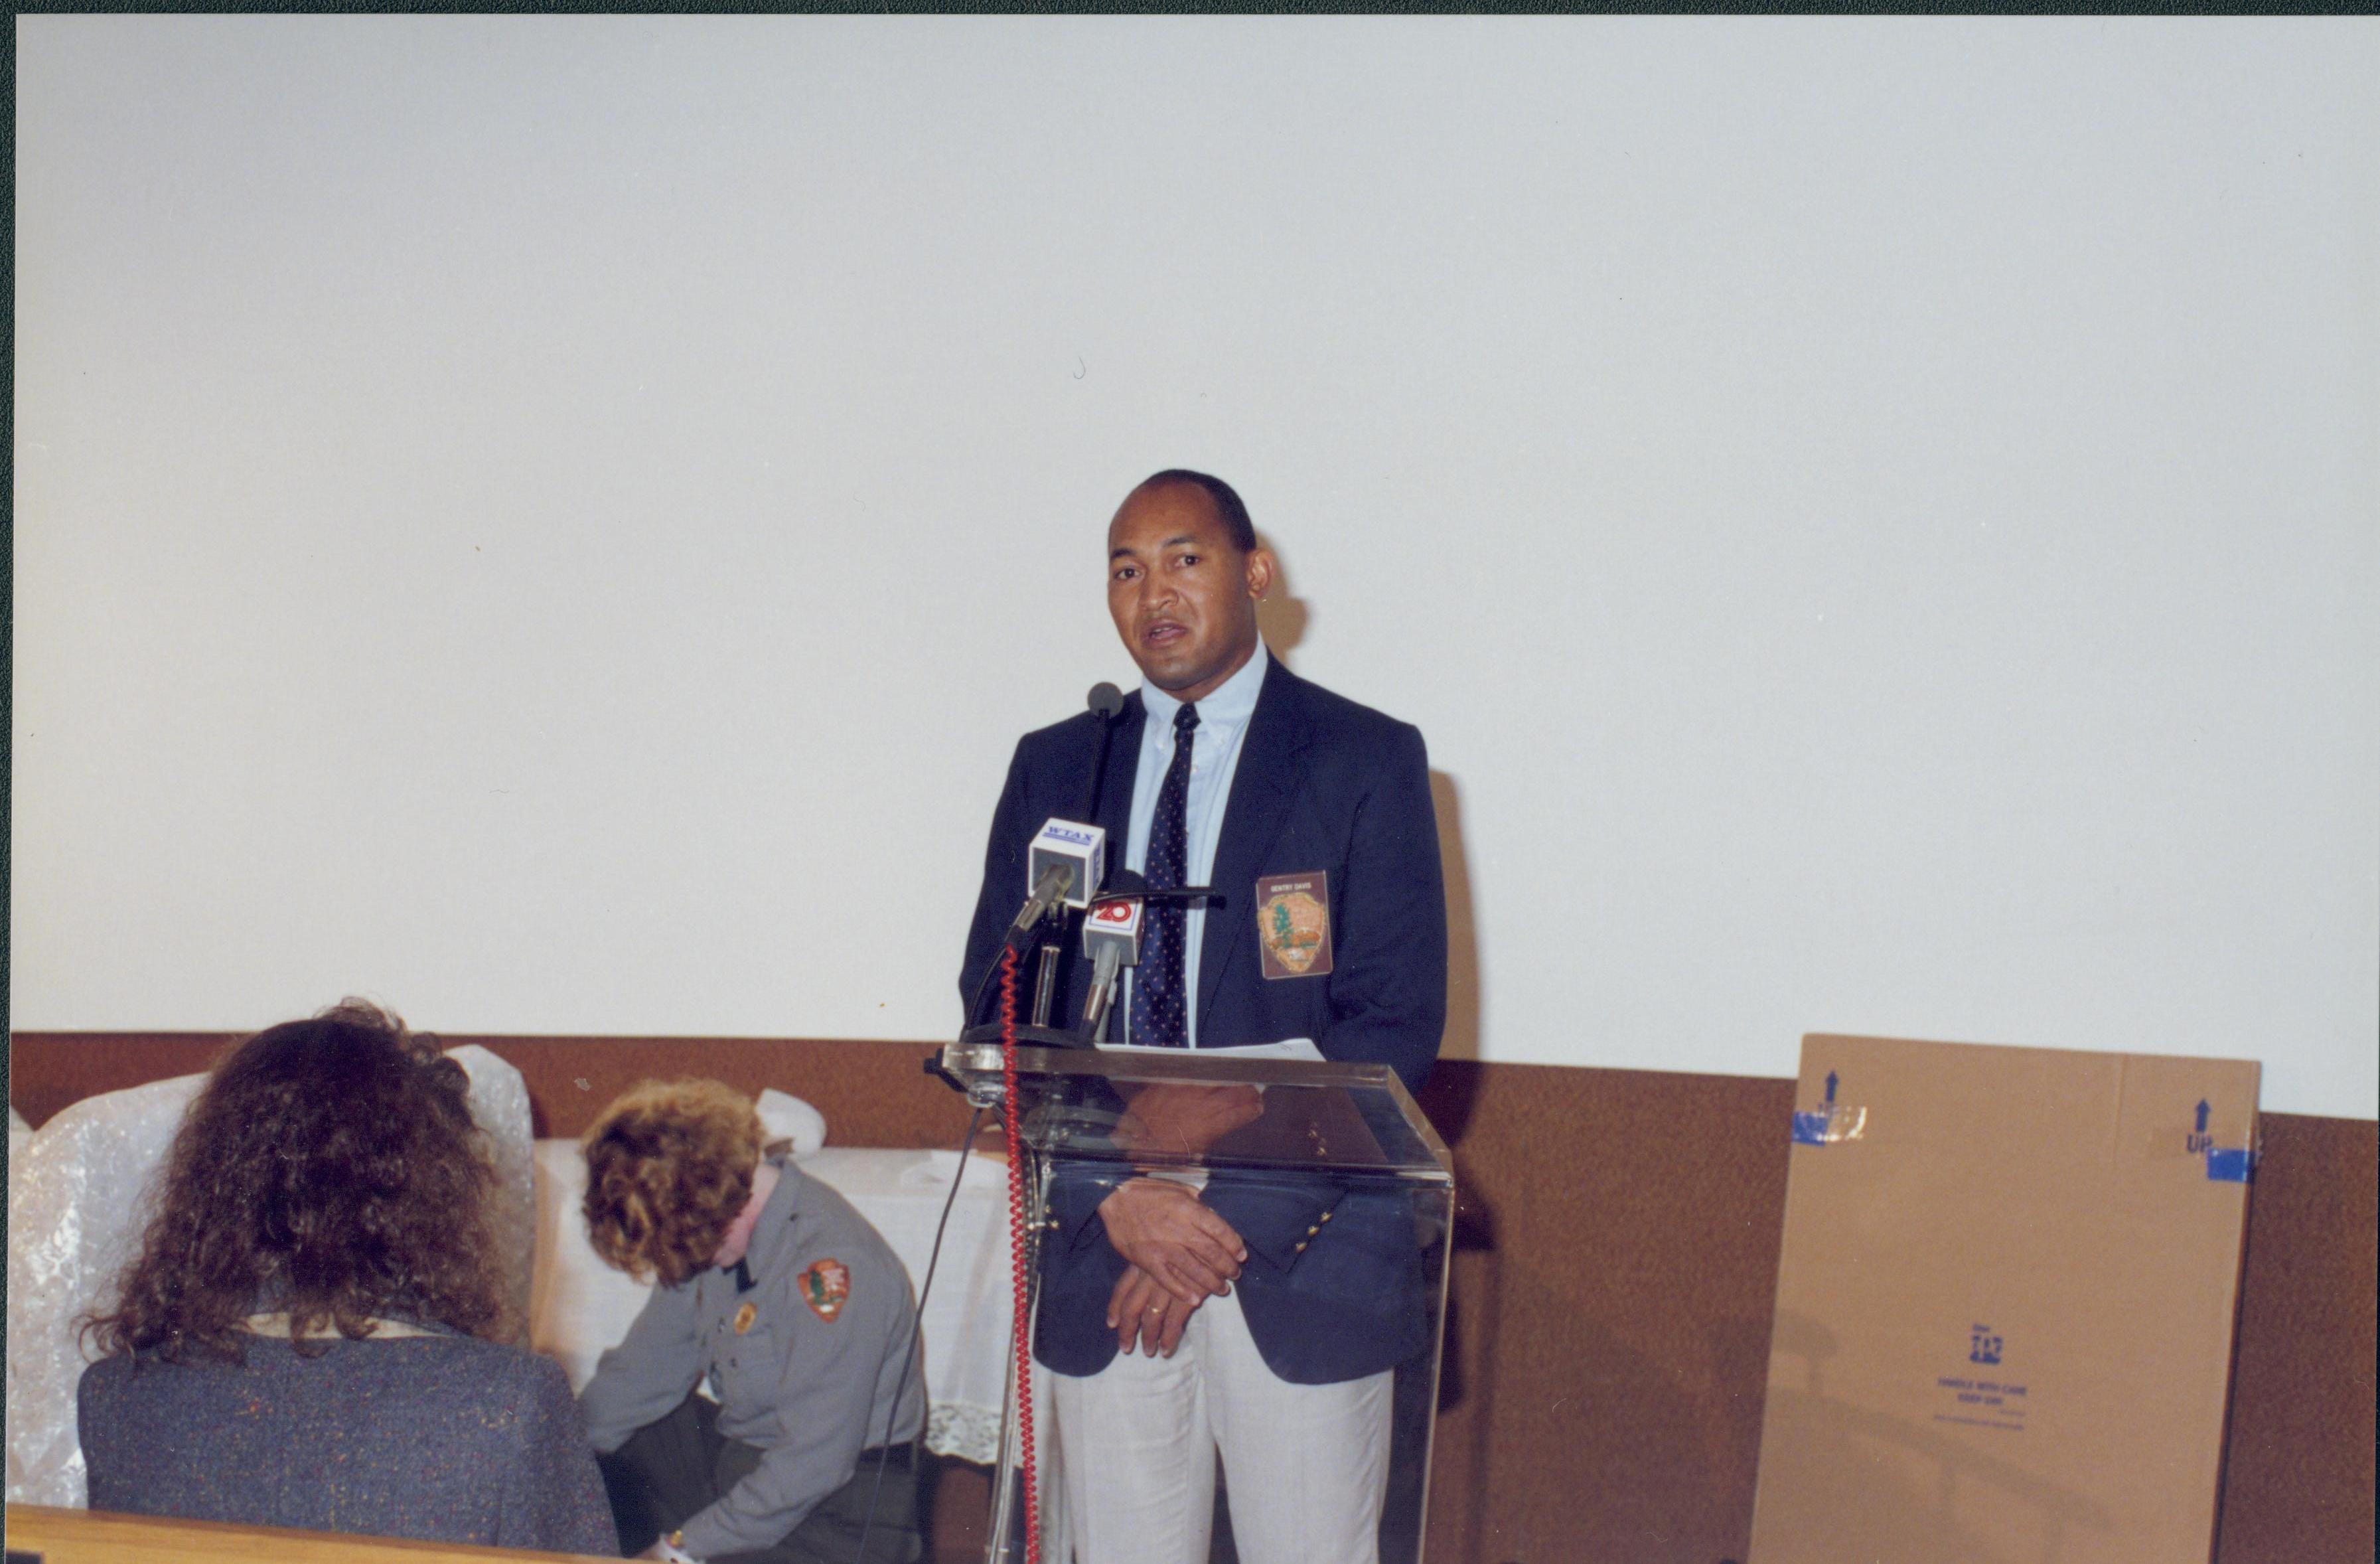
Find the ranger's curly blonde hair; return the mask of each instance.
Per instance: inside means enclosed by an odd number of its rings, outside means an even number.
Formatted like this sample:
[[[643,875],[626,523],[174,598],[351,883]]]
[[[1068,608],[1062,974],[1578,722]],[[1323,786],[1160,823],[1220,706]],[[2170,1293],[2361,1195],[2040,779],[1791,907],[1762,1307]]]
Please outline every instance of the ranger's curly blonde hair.
[[[710,1265],[750,1195],[765,1134],[751,1098],[711,1079],[639,1082],[607,1106],[580,1140],[589,1168],[583,1208],[592,1248],[609,1265],[636,1277],[675,1286]]]

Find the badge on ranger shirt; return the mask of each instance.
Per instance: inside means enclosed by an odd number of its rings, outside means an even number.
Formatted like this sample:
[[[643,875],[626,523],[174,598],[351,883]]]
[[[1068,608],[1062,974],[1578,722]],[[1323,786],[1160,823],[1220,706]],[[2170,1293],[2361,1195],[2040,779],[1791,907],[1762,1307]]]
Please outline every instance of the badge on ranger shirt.
[[[804,1301],[822,1320],[832,1322],[839,1314],[851,1292],[851,1277],[849,1268],[837,1260],[828,1258],[817,1261],[802,1273],[798,1285]]]
[[[735,1333],[739,1336],[748,1333],[757,1317],[757,1305],[747,1300],[738,1307],[732,1320],[732,1327]]]
[[[1255,898],[1264,978],[1270,980],[1328,974],[1331,970],[1330,911],[1327,874],[1319,871],[1266,876],[1257,882]]]

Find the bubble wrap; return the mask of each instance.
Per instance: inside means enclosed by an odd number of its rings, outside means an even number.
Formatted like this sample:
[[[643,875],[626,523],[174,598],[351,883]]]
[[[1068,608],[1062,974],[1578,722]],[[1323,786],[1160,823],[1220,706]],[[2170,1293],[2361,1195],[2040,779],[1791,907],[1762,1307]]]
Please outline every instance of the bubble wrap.
[[[12,1132],[8,1198],[6,1497],[8,1502],[81,1507],[86,1503],[86,1478],[76,1430],[76,1386],[87,1362],[74,1322],[108,1300],[120,1272],[134,1259],[170,1142],[205,1077],[193,1075],[94,1096],[68,1107],[28,1138]],[[471,1078],[469,1098],[475,1119],[487,1134],[497,1179],[491,1215],[506,1265],[510,1339],[526,1342],[536,1218],[528,1099],[518,1070],[483,1048],[470,1045],[450,1052]]]
[[[470,1078],[469,1101],[475,1121],[487,1136],[496,1178],[489,1213],[499,1254],[504,1258],[507,1318],[501,1338],[516,1345],[528,1345],[532,1265],[537,1227],[530,1106],[525,1083],[517,1069],[483,1047],[471,1044],[448,1050],[448,1056],[462,1066]]]
[[[756,1114],[762,1121],[764,1132],[771,1141],[783,1140],[791,1142],[791,1155],[797,1161],[813,1155],[824,1146],[828,1126],[820,1111],[806,1101],[773,1088],[763,1089],[756,1100]]]

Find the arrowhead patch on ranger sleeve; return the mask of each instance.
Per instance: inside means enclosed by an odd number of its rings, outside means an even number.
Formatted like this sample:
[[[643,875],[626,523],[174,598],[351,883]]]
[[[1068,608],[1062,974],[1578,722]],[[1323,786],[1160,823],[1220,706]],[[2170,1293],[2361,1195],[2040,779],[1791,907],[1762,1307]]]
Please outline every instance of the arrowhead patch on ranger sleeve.
[[[802,1273],[799,1284],[804,1302],[823,1320],[831,1322],[837,1317],[851,1294],[851,1276],[848,1267],[838,1260],[827,1258],[815,1262]]]

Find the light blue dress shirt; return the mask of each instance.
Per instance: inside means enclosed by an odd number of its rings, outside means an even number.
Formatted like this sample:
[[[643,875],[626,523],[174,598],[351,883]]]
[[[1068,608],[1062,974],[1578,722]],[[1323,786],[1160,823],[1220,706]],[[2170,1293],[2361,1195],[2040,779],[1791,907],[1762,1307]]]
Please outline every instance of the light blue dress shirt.
[[[1185,884],[1208,886],[1232,781],[1269,659],[1261,638],[1247,664],[1198,703],[1185,805]],[[1125,864],[1135,873],[1145,872],[1148,835],[1157,798],[1175,750],[1174,717],[1184,703],[1144,681],[1140,690],[1146,713],[1135,776]],[[1192,903],[1184,922],[1184,979],[1186,1001],[1186,1035],[1192,1047],[1199,1046],[1197,1003],[1199,963],[1206,912],[1204,905]],[[1116,1008],[1123,1018],[1130,1014],[1128,988]]]

